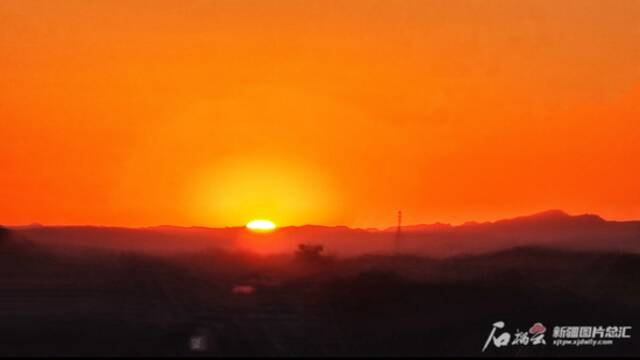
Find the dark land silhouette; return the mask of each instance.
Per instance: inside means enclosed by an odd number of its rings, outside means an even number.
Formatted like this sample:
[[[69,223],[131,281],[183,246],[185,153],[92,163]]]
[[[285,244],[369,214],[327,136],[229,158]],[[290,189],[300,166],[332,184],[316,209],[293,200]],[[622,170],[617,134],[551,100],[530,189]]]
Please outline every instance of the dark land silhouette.
[[[546,346],[511,346],[481,351],[495,321],[504,321],[513,332],[541,321],[550,331],[554,325],[640,325],[640,222],[610,222],[593,215],[570,216],[557,210],[530,216],[490,223],[471,223],[459,226],[439,225],[406,226],[399,251],[392,255],[395,229],[375,231],[333,227],[309,226],[284,228],[270,234],[252,234],[241,228],[220,229],[163,227],[136,229],[94,227],[57,227],[35,226],[0,229],[0,355],[320,355],[449,355],[637,355],[640,351],[640,339],[632,329],[631,336],[610,346],[553,347],[549,333]]]
[[[102,249],[159,254],[170,254],[199,251],[213,248],[231,250],[245,249],[249,251],[266,254],[295,252],[300,244],[314,244],[323,245],[326,253],[338,256],[355,256],[371,254],[383,254],[398,251],[402,253],[439,258],[454,256],[488,253],[520,246],[546,247],[555,249],[636,252],[640,252],[640,221],[607,221],[595,215],[570,216],[558,209],[537,214],[493,222],[479,223],[472,222],[457,226],[442,224],[407,226],[403,228],[402,239],[397,250],[395,242],[395,228],[380,230],[353,229],[343,226],[320,226],[312,225],[283,227],[272,233],[253,233],[242,227],[215,228],[163,226],[143,228],[131,228],[80,226],[47,226],[37,225],[13,228],[16,234],[38,244],[64,247],[66,251],[81,249]]]

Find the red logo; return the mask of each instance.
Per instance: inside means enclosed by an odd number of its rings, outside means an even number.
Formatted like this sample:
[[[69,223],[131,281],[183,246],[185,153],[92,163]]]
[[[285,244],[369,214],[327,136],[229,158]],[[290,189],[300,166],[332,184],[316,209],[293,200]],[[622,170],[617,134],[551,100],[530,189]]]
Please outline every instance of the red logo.
[[[534,334],[541,334],[546,332],[546,328],[543,324],[538,322],[539,323],[535,323],[529,330],[529,333]]]

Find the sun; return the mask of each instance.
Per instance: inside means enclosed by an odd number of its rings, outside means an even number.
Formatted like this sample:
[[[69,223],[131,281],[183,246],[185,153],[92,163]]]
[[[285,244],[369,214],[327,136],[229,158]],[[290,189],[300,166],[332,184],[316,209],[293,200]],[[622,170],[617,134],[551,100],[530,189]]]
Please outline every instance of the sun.
[[[260,219],[258,220],[254,220],[247,223],[246,228],[247,228],[252,231],[257,232],[268,232],[272,231],[276,229],[276,224],[273,222],[269,220]]]

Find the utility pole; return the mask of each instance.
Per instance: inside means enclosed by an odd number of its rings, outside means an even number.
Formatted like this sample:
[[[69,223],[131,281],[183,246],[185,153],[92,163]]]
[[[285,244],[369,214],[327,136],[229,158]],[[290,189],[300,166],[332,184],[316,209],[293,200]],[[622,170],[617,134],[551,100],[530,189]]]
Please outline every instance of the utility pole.
[[[402,212],[400,209],[397,214],[397,225],[394,242],[394,251],[396,255],[400,253],[400,248],[402,236]]]

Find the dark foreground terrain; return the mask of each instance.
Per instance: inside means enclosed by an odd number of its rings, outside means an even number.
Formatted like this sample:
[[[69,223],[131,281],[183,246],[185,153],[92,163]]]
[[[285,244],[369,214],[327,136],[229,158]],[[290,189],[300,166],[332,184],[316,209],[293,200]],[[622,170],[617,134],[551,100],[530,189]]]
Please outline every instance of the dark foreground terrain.
[[[433,259],[398,255],[308,259],[292,256],[262,256],[218,250],[176,255],[148,255],[102,250],[74,250],[36,245],[0,227],[0,355],[322,355],[640,355],[640,283],[640,256],[610,252],[576,252],[526,247],[479,255]],[[552,346],[553,327],[566,325],[631,326],[630,337],[606,346]],[[495,321],[504,321],[511,334],[540,322],[547,327],[546,344],[482,349]]]

